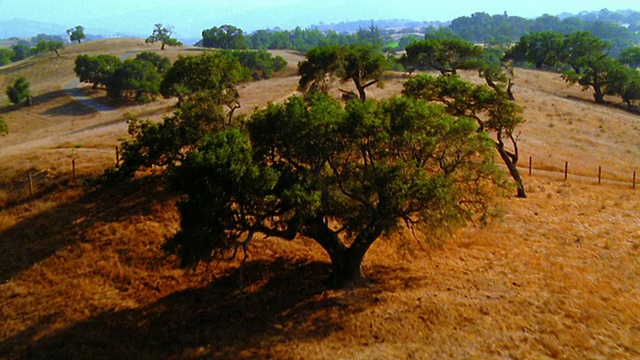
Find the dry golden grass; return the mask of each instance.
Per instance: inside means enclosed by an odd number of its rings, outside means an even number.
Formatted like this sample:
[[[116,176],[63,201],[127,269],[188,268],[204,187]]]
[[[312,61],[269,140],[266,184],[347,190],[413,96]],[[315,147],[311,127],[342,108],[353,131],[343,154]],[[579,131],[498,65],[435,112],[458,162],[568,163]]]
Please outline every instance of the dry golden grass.
[[[589,93],[565,85],[557,74],[519,69],[514,93],[525,109],[526,122],[520,136],[522,157],[534,156],[534,176],[523,176],[530,198],[502,200],[502,216],[483,228],[468,227],[451,234],[442,247],[433,248],[405,233],[376,243],[365,259],[365,274],[375,282],[370,287],[351,291],[327,290],[323,282],[329,270],[326,255],[312,241],[301,239],[289,243],[271,239],[251,247],[251,259],[240,272],[237,262],[215,264],[192,271],[179,271],[176,259],[161,253],[162,241],[177,229],[179,220],[173,199],[152,175],[129,184],[97,189],[81,185],[85,176],[96,176],[113,163],[115,146],[126,133],[126,113],[158,119],[172,110],[170,100],[141,106],[130,105],[108,113],[98,113],[77,104],[57,90],[73,72],[32,83],[39,101],[31,108],[1,110],[13,132],[0,140],[0,358],[161,358],[388,359],[392,358],[519,359],[640,359],[640,193],[631,189],[630,172],[640,166],[638,117],[615,108],[593,105]],[[281,101],[296,90],[295,63],[301,56],[285,52],[291,71],[272,80],[243,85],[240,93],[245,114],[269,101]],[[87,43],[64,49],[65,62],[72,61],[73,53],[125,52],[145,48],[141,39]],[[399,93],[403,76],[391,75],[383,89],[371,89],[370,97],[379,98]],[[47,61],[62,62],[49,56],[19,70],[33,74],[50,72]],[[595,184],[599,164],[610,179],[625,179],[626,183]],[[34,173],[35,197],[28,197],[27,173]],[[570,179],[564,182],[560,173],[565,161],[570,161]],[[71,180],[71,162],[75,157],[80,179]],[[68,63],[61,63],[55,69],[69,69]],[[464,75],[477,82],[474,73]]]

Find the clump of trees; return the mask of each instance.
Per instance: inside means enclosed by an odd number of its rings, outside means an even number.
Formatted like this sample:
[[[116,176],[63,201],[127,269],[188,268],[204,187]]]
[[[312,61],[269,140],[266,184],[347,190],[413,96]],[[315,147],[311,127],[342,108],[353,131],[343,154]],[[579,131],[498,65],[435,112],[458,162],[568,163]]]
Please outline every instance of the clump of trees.
[[[6,90],[6,94],[9,99],[11,103],[18,105],[25,103],[31,106],[31,97],[30,84],[24,75],[16,79],[13,85],[9,85]]]
[[[245,40],[243,30],[232,25],[225,24],[219,27],[214,26],[214,27],[202,31],[202,40],[195,45],[210,48],[215,48],[228,50],[232,49],[237,50],[247,49],[247,43]]]
[[[505,59],[509,59],[522,63],[531,63],[537,68],[544,67],[561,70],[563,79],[570,83],[577,83],[585,89],[592,89],[595,102],[599,104],[605,104],[604,95],[620,96],[631,111],[633,101],[640,99],[640,88],[639,77],[637,69],[638,59],[636,55],[640,53],[636,47],[627,48],[620,53],[620,59],[610,57],[611,44],[588,32],[577,32],[564,35],[559,33],[549,32],[525,34],[505,55]]]
[[[105,86],[109,96],[145,102],[151,100],[158,95],[166,97],[179,97],[179,103],[196,93],[207,93],[217,99],[222,99],[222,104],[230,108],[231,113],[239,107],[236,83],[251,80],[270,77],[274,72],[283,70],[287,63],[282,57],[274,57],[266,51],[230,51],[208,52],[198,56],[180,56],[173,66],[168,58],[151,51],[145,51],[136,55],[134,59],[121,60],[114,56],[106,54],[91,56],[83,54],[76,57],[74,70],[81,82],[91,83],[94,89]],[[226,84],[235,84],[230,88],[225,88]]]

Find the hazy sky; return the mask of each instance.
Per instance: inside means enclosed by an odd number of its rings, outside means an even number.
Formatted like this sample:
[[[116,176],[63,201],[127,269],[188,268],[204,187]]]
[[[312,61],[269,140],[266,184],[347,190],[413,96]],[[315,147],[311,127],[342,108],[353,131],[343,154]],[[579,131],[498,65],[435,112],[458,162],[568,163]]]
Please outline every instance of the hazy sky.
[[[385,0],[275,0],[268,1],[256,0],[171,0],[0,0],[0,22],[17,18],[68,26],[83,25],[90,34],[92,27],[130,33],[150,32],[154,23],[173,24],[176,33],[184,36],[198,36],[203,29],[228,23],[241,27],[247,32],[263,28],[292,28],[298,25],[302,27],[322,22],[327,23],[355,20],[386,19],[400,18],[421,21],[448,21],[460,16],[468,16],[475,12],[485,12],[491,14],[501,14],[506,10],[508,14],[532,18],[546,13],[555,15],[565,12],[575,13],[586,10],[593,11],[606,8],[612,11],[623,9],[640,10],[640,0],[614,0],[602,1],[580,0],[499,0],[489,1],[455,0],[434,1],[416,0],[395,1]]]

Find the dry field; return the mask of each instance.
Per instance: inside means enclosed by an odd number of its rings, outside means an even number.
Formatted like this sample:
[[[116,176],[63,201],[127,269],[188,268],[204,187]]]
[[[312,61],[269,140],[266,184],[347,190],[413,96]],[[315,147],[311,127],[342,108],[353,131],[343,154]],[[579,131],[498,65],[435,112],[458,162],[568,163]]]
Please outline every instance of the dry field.
[[[49,56],[0,69],[0,88],[23,73],[30,79],[35,98],[34,107],[22,109],[9,108],[3,93],[0,97],[1,113],[12,133],[0,139],[0,358],[229,359],[639,359],[640,353],[640,190],[631,189],[631,173],[640,169],[640,117],[613,106],[595,106],[589,93],[563,83],[558,74],[529,70],[518,70],[514,93],[526,112],[520,140],[523,163],[532,155],[535,169],[530,177],[522,167],[529,199],[506,198],[501,201],[502,215],[483,228],[469,227],[448,235],[439,246],[431,246],[428,240],[403,233],[376,243],[366,258],[364,272],[373,282],[370,287],[349,291],[327,290],[324,281],[329,269],[323,250],[303,238],[290,243],[272,239],[250,248],[251,260],[240,270],[237,263],[218,263],[185,272],[160,250],[163,240],[177,229],[179,218],[172,198],[152,175],[113,188],[91,188],[82,179],[99,174],[115,160],[114,148],[125,135],[127,113],[158,119],[172,110],[173,101],[161,101],[142,106],[118,104],[116,111],[100,113],[76,103],[59,88],[73,77],[73,60],[78,53],[115,53],[156,48],[137,39],[100,41],[67,47],[60,58]],[[244,113],[273,101],[280,101],[296,91],[295,66],[301,55],[283,52],[291,64],[288,73],[270,80],[240,86]],[[370,91],[373,99],[400,93],[403,76],[394,73],[383,88]],[[29,198],[28,173],[33,173],[35,195]],[[571,165],[568,182],[561,175],[566,160]],[[71,178],[71,160],[76,158],[78,179]],[[608,181],[597,186],[598,165]],[[195,50],[177,49],[163,52],[172,56]],[[101,91],[89,95],[103,101]],[[464,75],[478,82],[473,72]]]

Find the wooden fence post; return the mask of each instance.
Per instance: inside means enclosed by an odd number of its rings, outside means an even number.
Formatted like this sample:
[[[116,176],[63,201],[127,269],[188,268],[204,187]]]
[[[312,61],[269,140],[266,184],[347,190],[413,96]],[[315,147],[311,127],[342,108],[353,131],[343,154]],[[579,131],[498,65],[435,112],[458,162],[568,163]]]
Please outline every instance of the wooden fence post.
[[[76,177],[76,160],[74,159],[72,159],[72,177],[75,181]]]
[[[601,181],[602,169],[600,165],[599,167],[598,180],[598,184],[601,184]]]
[[[530,156],[529,159],[529,171],[528,173],[530,177],[532,174],[532,156]]]
[[[565,162],[564,180],[567,180],[568,176],[568,162]]]

